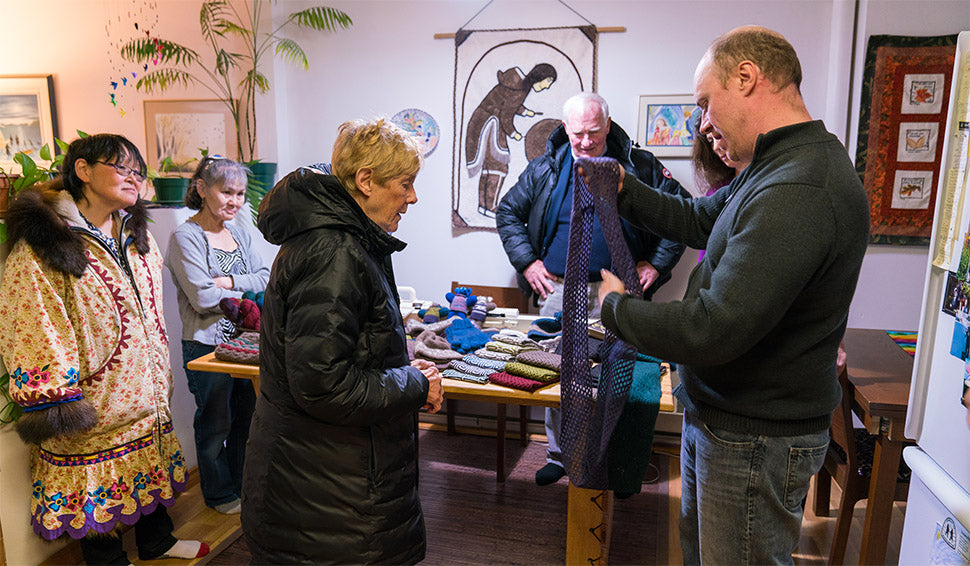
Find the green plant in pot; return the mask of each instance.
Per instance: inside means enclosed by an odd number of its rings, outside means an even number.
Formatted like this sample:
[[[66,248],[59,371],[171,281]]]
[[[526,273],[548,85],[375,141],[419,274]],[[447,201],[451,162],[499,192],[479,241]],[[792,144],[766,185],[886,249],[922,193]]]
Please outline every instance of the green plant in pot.
[[[298,64],[306,71],[310,66],[303,48],[294,40],[283,35],[283,31],[292,27],[327,32],[349,28],[353,23],[349,15],[337,9],[321,6],[312,7],[290,13],[278,25],[274,22],[270,31],[261,30],[260,24],[264,23],[264,11],[277,0],[203,0],[199,19],[202,38],[213,53],[211,59],[204,60],[196,50],[181,44],[158,37],[138,38],[122,46],[120,55],[129,61],[158,67],[138,78],[136,89],[149,93],[162,93],[174,86],[188,87],[192,85],[202,86],[214,94],[230,111],[236,126],[236,147],[238,159],[257,171],[271,165],[272,172],[258,183],[251,181],[246,196],[255,209],[275,178],[275,163],[261,162],[256,154],[256,124],[255,101],[257,92],[265,95],[271,87],[268,77],[262,71],[263,61],[274,54],[284,61]]]
[[[166,156],[160,161],[158,170],[149,168],[148,176],[152,181],[155,192],[155,201],[164,204],[171,204],[182,203],[189,184],[190,179],[182,175],[191,163],[197,161],[196,157],[180,162],[175,162],[170,156]]]

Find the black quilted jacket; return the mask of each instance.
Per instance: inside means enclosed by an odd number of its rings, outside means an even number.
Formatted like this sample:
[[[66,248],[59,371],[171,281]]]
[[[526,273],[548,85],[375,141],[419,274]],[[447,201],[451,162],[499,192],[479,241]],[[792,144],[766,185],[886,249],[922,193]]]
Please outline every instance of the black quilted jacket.
[[[430,384],[409,362],[390,257],[406,245],[372,223],[334,177],[304,167],[284,177],[261,202],[258,227],[269,242],[282,245],[270,276],[261,315],[261,387],[251,430],[244,473],[242,523],[255,563],[362,563],[409,564],[423,560],[426,548],[424,523],[417,492],[417,411],[425,404]]]

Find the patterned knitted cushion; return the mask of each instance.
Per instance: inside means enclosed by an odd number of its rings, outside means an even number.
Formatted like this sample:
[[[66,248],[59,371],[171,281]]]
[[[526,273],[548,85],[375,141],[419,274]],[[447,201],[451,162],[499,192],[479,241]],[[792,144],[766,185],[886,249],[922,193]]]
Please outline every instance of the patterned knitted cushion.
[[[558,380],[560,375],[559,372],[546,368],[530,365],[523,363],[514,361],[506,364],[505,372],[515,375],[532,379],[546,383],[554,380]]]
[[[441,372],[442,377],[483,384],[488,383],[489,379],[488,377],[468,374],[449,368]]]
[[[480,357],[474,354],[468,354],[461,360],[465,363],[483,368],[490,369],[494,371],[501,371],[505,369],[506,361],[497,360]]]
[[[538,350],[519,353],[516,357],[516,361],[531,365],[550,369],[559,372],[561,368],[561,355],[549,352]]]
[[[489,376],[489,381],[494,384],[529,392],[533,392],[552,384],[558,382],[558,379],[547,383],[540,382],[520,376],[510,374],[506,372],[499,372]]]
[[[222,361],[249,364],[259,365],[259,332],[243,332],[240,336],[216,346],[215,353],[215,358]]]

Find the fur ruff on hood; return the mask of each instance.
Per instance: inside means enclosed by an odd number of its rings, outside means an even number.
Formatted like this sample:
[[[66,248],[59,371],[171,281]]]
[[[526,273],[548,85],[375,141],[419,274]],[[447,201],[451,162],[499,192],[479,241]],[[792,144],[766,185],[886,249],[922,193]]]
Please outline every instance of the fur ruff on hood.
[[[69,193],[64,190],[60,181],[55,179],[52,183],[21,192],[11,204],[5,217],[11,246],[23,238],[42,260],[56,270],[78,277],[82,276],[88,264],[83,237],[70,227],[81,227],[86,229],[86,225]],[[139,254],[143,255],[149,252],[147,229],[148,215],[144,200],[139,199],[135,204],[123,210],[129,215],[126,227],[133,239],[133,243]]]

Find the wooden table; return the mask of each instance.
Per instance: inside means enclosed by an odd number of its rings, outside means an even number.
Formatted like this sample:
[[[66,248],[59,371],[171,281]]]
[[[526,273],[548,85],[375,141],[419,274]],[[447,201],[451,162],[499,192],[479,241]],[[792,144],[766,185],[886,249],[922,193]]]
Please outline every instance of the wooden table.
[[[586,565],[593,561],[605,565],[608,554],[613,505],[611,492],[580,488],[570,483],[568,490],[567,517],[567,547],[565,564],[570,565]],[[531,393],[491,384],[480,384],[445,378],[441,382],[446,399],[462,399],[496,403],[498,407],[497,420],[497,460],[496,467],[497,481],[505,481],[505,408],[507,404],[519,404],[524,412],[528,406],[541,406],[556,407],[560,406],[560,387],[558,383]],[[187,367],[192,370],[225,373],[235,378],[252,380],[255,390],[259,394],[259,367],[254,365],[224,362],[215,359],[213,352],[200,358],[188,362]],[[660,411],[672,411],[674,407],[669,370],[662,372]],[[453,415],[449,414],[449,425],[453,425]],[[522,437],[525,441],[527,437],[523,428]]]
[[[853,397],[853,410],[862,421],[870,433],[877,435],[860,554],[860,564],[883,564],[885,560],[897,474],[902,449],[905,442],[904,430],[914,359],[893,341],[884,330],[847,329],[844,342],[847,355],[848,371]]]

